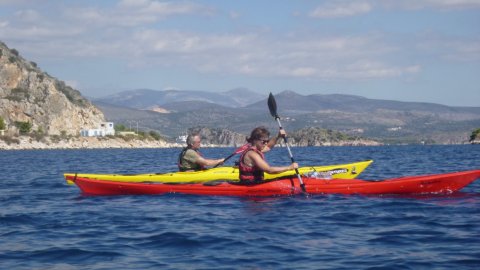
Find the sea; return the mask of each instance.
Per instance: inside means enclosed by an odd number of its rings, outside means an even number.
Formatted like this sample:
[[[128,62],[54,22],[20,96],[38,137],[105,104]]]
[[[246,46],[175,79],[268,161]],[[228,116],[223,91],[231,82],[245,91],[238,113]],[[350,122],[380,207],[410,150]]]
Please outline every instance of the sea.
[[[250,269],[480,269],[480,179],[456,193],[406,196],[318,195],[258,198],[170,194],[151,196],[90,196],[82,194],[76,186],[66,184],[62,175],[67,172],[98,173],[155,173],[175,171],[179,148],[160,149],[33,150],[0,150],[0,269]],[[409,145],[405,146],[315,147],[292,147],[293,156],[300,166],[340,164],[371,159],[375,160],[358,178],[372,180],[404,176],[480,169],[480,145]],[[290,161],[286,147],[276,147],[265,156],[271,165],[287,165]],[[227,157],[235,148],[202,148],[203,156],[214,158]],[[233,165],[236,157],[228,161],[227,165]]]

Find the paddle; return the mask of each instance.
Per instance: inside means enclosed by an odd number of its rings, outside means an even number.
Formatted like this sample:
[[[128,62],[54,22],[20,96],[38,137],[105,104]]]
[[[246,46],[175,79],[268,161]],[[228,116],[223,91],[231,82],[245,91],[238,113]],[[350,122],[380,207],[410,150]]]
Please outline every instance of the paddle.
[[[269,94],[268,102],[268,106],[271,114],[276,120],[279,126],[279,130],[283,129],[282,124],[281,126],[280,118],[277,113],[277,107],[275,99],[272,93]],[[299,182],[303,192],[306,192],[305,184],[304,183],[297,168],[295,168],[295,171],[297,176],[299,180]],[[295,162],[286,137],[285,135],[283,138],[286,145],[292,163],[294,163]]]
[[[238,148],[230,155],[224,159],[224,163],[226,161],[235,155],[243,152],[249,148],[250,146],[250,144],[248,143],[246,144],[245,144]],[[215,168],[219,166],[221,164],[218,164],[213,167],[214,168]]]

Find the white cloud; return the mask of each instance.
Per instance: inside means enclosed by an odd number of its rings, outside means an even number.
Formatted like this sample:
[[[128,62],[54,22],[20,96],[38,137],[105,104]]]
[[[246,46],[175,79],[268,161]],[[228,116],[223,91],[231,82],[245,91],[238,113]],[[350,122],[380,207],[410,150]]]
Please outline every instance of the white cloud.
[[[165,2],[145,0],[140,1],[132,0],[126,0],[113,7],[106,9],[102,9],[90,7],[74,7],[66,9],[64,13],[64,18],[68,20],[73,20],[87,24],[101,26],[136,27],[149,25],[165,19],[172,16],[187,15],[197,15],[210,16],[213,12],[212,8],[193,3],[183,2]]]
[[[307,67],[299,67],[294,69],[293,68],[291,75],[295,77],[308,77],[316,74],[316,70],[315,68]]]
[[[363,2],[355,1],[353,2],[349,2],[329,3],[319,6],[309,14],[310,17],[319,18],[334,18],[354,16],[356,15],[368,13],[372,10],[372,6],[367,2]]]
[[[480,8],[480,0],[404,0],[400,1],[396,0],[377,0],[376,2],[379,6],[383,6],[392,9],[404,9],[408,10],[429,9],[461,9]]]
[[[360,60],[360,61],[349,64],[344,71],[346,77],[357,78],[375,78],[396,77],[402,75],[404,68],[398,67],[391,67],[386,65],[382,63],[369,60]]]
[[[165,2],[144,0],[140,1],[132,0],[123,0],[118,6],[113,15],[119,16],[118,24],[125,20],[132,25],[141,24],[147,22],[155,22],[164,19],[169,16],[180,15],[210,15],[213,13],[213,9],[209,7],[193,3],[185,2]]]
[[[117,7],[121,10],[139,14],[154,14],[160,16],[180,14],[185,14],[194,13],[201,8],[201,6],[193,3],[189,3],[185,2],[181,3],[173,2],[165,2],[146,0],[124,0],[119,3]]]
[[[456,9],[465,9],[480,8],[480,0],[400,0],[367,0],[361,1],[341,0],[339,1],[333,1],[316,7],[314,10],[309,13],[309,16],[315,18],[333,18],[348,17],[368,13],[376,9],[403,10],[437,9],[443,10]]]
[[[34,22],[34,23],[42,19],[42,17],[40,13],[34,10],[30,9],[25,9],[27,10],[20,10],[16,12],[15,11],[15,16],[21,21],[24,23],[29,22]]]
[[[0,0],[0,5],[6,5],[17,4],[15,5],[22,4],[27,4],[32,1],[26,0]]]
[[[229,13],[229,17],[234,20],[240,18],[241,16],[242,15],[238,12],[235,12],[233,11]]]
[[[171,49],[177,48],[176,52],[182,55],[188,51],[188,57],[177,57],[170,59],[171,55],[157,51],[162,61],[172,64],[197,66],[200,71],[210,73],[214,72],[247,74],[252,76],[261,77],[305,77],[321,79],[332,79],[347,78],[354,79],[402,76],[407,74],[407,67],[385,64],[380,60],[384,54],[393,51],[390,46],[382,44],[375,39],[361,38],[344,38],[340,37],[326,38],[304,38],[293,37],[289,39],[277,37],[283,41],[266,40],[260,35],[252,36],[211,36],[198,39],[198,48],[204,48],[197,51],[188,50],[178,51],[183,46],[167,46]],[[355,59],[368,59],[363,62],[355,62]],[[212,40],[223,40],[224,42],[216,43]],[[175,40],[170,37],[161,35],[169,40]],[[208,44],[218,44],[214,48]]]
[[[457,62],[469,62],[474,63],[480,61],[480,39],[462,40],[454,40],[443,37],[432,37],[430,36],[418,42],[417,49],[422,53],[426,55],[433,55],[438,56],[438,59],[449,60]]]
[[[416,73],[420,73],[422,71],[422,67],[419,65],[412,65],[414,66],[409,66],[404,69],[404,72],[407,73],[412,73],[412,74]]]
[[[257,37],[253,34],[248,34],[244,35],[240,34],[226,34],[222,35],[208,34],[200,34],[176,31],[143,30],[135,33],[134,38],[135,42],[139,44],[151,55],[162,55],[166,53],[188,54],[201,53],[220,53],[223,51],[235,51],[251,44],[251,42]]]

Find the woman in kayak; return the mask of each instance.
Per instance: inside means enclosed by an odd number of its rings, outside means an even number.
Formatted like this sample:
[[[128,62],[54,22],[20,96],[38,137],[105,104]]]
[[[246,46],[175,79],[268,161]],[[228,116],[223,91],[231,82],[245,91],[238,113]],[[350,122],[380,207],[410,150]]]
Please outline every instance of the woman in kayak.
[[[242,154],[239,161],[239,177],[241,182],[246,183],[251,183],[264,180],[264,172],[271,174],[275,174],[298,168],[298,164],[295,162],[288,166],[278,167],[270,166],[265,160],[264,153],[269,151],[276,145],[278,138],[286,136],[285,130],[281,129],[276,137],[269,138],[270,132],[264,127],[257,127],[252,131],[250,137],[246,140],[250,143],[251,147],[244,152]]]
[[[179,156],[178,165],[180,171],[196,171],[205,169],[208,166],[215,166],[223,163],[225,159],[207,159],[202,156],[199,151],[201,144],[201,136],[198,133],[187,135],[187,147],[183,148]]]

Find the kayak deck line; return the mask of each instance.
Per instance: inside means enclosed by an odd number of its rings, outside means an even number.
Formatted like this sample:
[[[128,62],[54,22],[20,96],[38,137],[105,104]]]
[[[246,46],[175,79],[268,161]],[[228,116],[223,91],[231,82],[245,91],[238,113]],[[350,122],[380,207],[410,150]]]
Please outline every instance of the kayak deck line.
[[[75,183],[83,193],[93,195],[148,195],[172,193],[202,195],[225,196],[290,196],[302,193],[300,183],[294,175],[280,179],[268,180],[261,183],[244,184],[227,180],[223,180],[201,183],[171,183],[147,182],[141,183],[108,181],[77,177]],[[354,179],[323,179],[308,177],[303,178],[307,194],[359,194],[370,195],[393,194],[450,194],[460,190],[480,177],[480,170],[465,171],[427,175],[409,176],[387,179],[380,181],[374,181]]]

